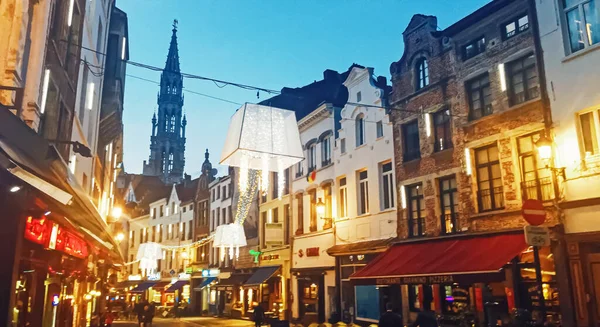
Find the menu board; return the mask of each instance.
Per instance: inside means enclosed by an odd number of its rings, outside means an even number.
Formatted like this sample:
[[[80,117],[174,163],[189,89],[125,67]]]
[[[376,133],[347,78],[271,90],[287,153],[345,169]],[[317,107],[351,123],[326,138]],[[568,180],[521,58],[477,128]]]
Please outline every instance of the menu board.
[[[356,312],[356,316],[358,319],[363,318],[363,319],[378,320],[380,316],[379,292],[375,285],[366,285],[364,286],[356,286],[355,290]]]

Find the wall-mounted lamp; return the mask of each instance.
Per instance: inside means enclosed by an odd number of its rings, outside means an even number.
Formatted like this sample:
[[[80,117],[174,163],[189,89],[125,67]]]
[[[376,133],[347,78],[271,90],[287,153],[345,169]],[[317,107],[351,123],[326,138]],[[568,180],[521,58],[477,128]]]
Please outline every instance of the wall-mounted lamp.
[[[552,158],[552,143],[549,139],[542,135],[539,140],[535,143],[540,159],[544,160],[546,164],[546,168],[550,170],[554,173],[561,176],[563,180],[567,180],[566,179],[565,167],[551,167],[549,164]]]

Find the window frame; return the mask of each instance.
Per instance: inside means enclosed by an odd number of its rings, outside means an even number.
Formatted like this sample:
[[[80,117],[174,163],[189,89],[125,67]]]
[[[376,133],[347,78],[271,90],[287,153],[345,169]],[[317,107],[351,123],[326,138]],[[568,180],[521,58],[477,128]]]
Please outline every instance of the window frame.
[[[365,168],[365,170],[357,171],[356,175],[357,177],[357,215],[359,216],[369,214],[370,210],[369,205],[369,190],[368,183],[369,179],[368,176],[368,172]],[[364,178],[362,176],[363,173],[365,173]]]
[[[496,195],[494,191],[493,180],[498,178],[493,178],[492,167],[497,164],[499,167],[500,174],[499,178],[502,184],[503,182],[500,160],[500,154],[498,145],[495,141],[494,143],[475,149],[475,162],[477,189],[477,199],[479,212],[486,212],[498,210],[502,210],[505,208],[504,189],[503,184],[499,188],[502,190],[497,194],[500,194],[502,198],[502,205],[496,207]],[[490,201],[490,209],[483,209],[481,182],[479,171],[480,168],[486,168],[488,172],[488,180],[486,181],[489,185]],[[485,163],[478,163],[478,152],[483,151],[490,151],[488,150],[495,147],[498,152],[498,159],[494,161],[489,161],[489,152],[488,153],[488,161]]]
[[[577,112],[577,129],[579,142],[580,146],[580,150],[582,158],[586,158],[600,155],[600,107],[590,111]],[[583,115],[590,115],[591,127],[589,131],[591,139],[589,140],[593,149],[589,155],[587,153],[586,137],[583,128],[583,124],[581,120]]]
[[[423,190],[422,191],[423,183],[421,182],[405,186],[406,191],[405,196],[406,196],[407,210],[408,236],[409,238],[424,237],[426,232],[425,227],[425,222],[426,216],[421,216],[421,212],[426,208],[421,208],[421,205],[425,206]],[[417,206],[416,211],[413,208],[412,200],[415,200]],[[414,189],[421,190],[416,193],[413,197],[411,190]],[[414,233],[415,220],[417,224],[417,234]],[[417,213],[417,217],[413,216],[413,210]]]
[[[540,97],[540,85],[539,76],[537,68],[537,61],[533,53],[530,53],[515,60],[506,63],[505,68],[506,80],[510,106],[515,106]],[[514,89],[513,78],[518,75],[521,75],[522,79],[524,97],[523,101],[517,102],[516,95]],[[536,75],[537,85],[537,95],[533,96],[530,92],[534,89],[529,87],[527,76],[527,71],[532,68]],[[517,73],[513,72],[513,66],[520,62],[521,62],[522,66]],[[525,60],[531,57],[533,58],[533,64],[525,65]]]
[[[396,202],[395,204],[394,183],[394,169],[392,161],[388,161],[380,164],[381,184],[381,192],[380,190],[382,196],[381,201],[381,210],[387,210],[395,208]],[[388,164],[390,166],[390,170],[384,170]],[[387,181],[387,188],[386,185],[386,179]]]
[[[348,196],[347,179],[346,177],[342,177],[340,178],[339,179],[339,185],[340,185],[338,189],[339,199],[339,217],[342,218],[347,218],[348,216]]]
[[[481,36],[474,39],[468,43],[462,46],[461,51],[462,49],[462,55],[463,61],[465,61],[475,57],[485,52],[486,50],[486,43],[485,36]],[[467,49],[471,46],[475,47],[474,48],[474,52],[469,54]]]
[[[418,123],[418,118],[411,121],[401,125],[402,131],[403,158],[403,162],[407,162],[419,159],[421,158],[420,143],[420,133]],[[413,126],[414,125],[416,129],[416,133],[412,133],[416,135],[416,140],[415,144],[417,149],[412,151],[407,151],[409,148],[408,140],[409,138],[408,128]]]
[[[332,161],[331,143],[332,135],[328,135],[324,137],[323,138],[321,142],[321,161],[322,159],[321,166],[323,167],[328,166]]]
[[[365,114],[361,113],[355,118],[355,139],[356,147],[359,147],[365,144],[366,144],[365,126],[364,115]]]
[[[415,69],[415,73],[416,77],[415,82],[415,89],[420,90],[426,88],[430,83],[429,73],[428,66],[428,60],[424,57],[420,57],[416,62]]]
[[[376,122],[376,138],[378,139],[384,137],[384,131],[383,122],[384,121],[380,120]]]
[[[317,161],[316,142],[312,143],[307,146],[307,152],[308,170],[309,172],[315,170],[317,167]]]
[[[584,45],[583,47],[573,50],[569,24],[568,13],[576,10],[579,15],[578,17],[581,22],[581,26],[587,26],[588,17],[586,16],[584,6],[596,0],[581,0],[567,8],[565,0],[559,0],[560,4],[559,6],[561,11],[561,19],[565,45],[566,54],[573,54],[599,44],[600,40],[596,43],[590,44],[590,36],[588,33],[588,29],[577,30],[578,34],[582,32],[583,42],[577,42]],[[595,23],[600,25],[600,21]],[[596,2],[596,6],[600,5]]]
[[[441,225],[441,230],[443,234],[451,234],[455,233],[459,231],[458,227],[458,203],[454,203],[454,195],[458,195],[458,188],[456,176],[455,174],[443,177],[438,179],[439,193],[439,198],[441,213],[440,219]],[[447,218],[446,208],[450,208],[450,219]],[[446,189],[444,188],[444,182],[448,182],[450,188]],[[449,203],[445,203],[444,195],[448,195]],[[450,230],[448,230],[447,225],[448,220],[452,224]],[[455,180],[454,181],[455,186],[453,188],[451,180]]]
[[[318,198],[317,193],[317,189],[315,188],[307,192],[309,197],[310,202],[309,223],[309,231],[312,232],[316,232],[318,229],[318,220],[317,207],[316,209]]]
[[[502,24],[502,38],[503,40],[507,40],[514,37],[518,35],[526,32],[530,30],[531,24],[529,16],[527,12],[526,12],[515,16],[511,19]],[[515,26],[514,34],[510,35],[508,35],[508,31],[507,29],[508,25],[513,24],[514,22]],[[525,17],[527,17],[527,24],[525,25],[520,26],[518,21]],[[527,26],[523,29],[521,29],[522,26]]]
[[[452,121],[449,109],[445,109],[433,113],[432,115],[434,134],[434,152],[439,152],[444,150],[453,148],[452,135]],[[438,134],[438,127],[441,126],[443,130],[443,136],[441,139]],[[445,117],[441,124],[438,124],[437,119],[440,116]],[[442,140],[440,143],[440,139]]]
[[[540,168],[538,164],[540,159],[539,159],[538,154],[535,148],[535,137],[541,138],[543,131],[537,131],[535,132],[520,136],[517,139],[517,152],[519,160],[521,183],[522,199],[537,199],[543,201],[548,201],[554,199],[554,191],[552,188],[553,183],[550,171],[545,167]],[[531,151],[522,151],[520,139],[530,138],[531,144]],[[525,160],[531,157],[532,163],[535,168],[533,171],[525,172]],[[530,196],[528,190],[530,187],[526,186],[528,182],[534,182],[535,197]],[[534,175],[534,179],[526,180],[526,174],[532,174]],[[540,173],[546,171],[545,177],[540,177]]]
[[[490,73],[486,72],[467,81],[465,86],[467,90],[467,94],[469,109],[469,120],[477,120],[494,113],[493,107],[492,96],[492,92],[490,82],[489,74]],[[476,92],[479,96],[478,102],[480,103],[480,109],[477,110],[482,112],[479,117],[475,117],[475,113],[473,96]],[[485,89],[488,88],[490,100],[489,108],[488,110],[485,104]],[[473,89],[473,86],[477,81],[479,84],[476,89]],[[487,83],[482,83],[487,77]]]

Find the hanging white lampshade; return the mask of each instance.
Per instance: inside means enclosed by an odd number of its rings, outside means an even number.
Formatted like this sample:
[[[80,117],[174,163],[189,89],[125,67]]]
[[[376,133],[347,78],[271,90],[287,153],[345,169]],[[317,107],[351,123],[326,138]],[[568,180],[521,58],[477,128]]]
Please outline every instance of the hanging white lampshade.
[[[245,233],[242,224],[232,223],[227,225],[221,225],[217,227],[215,234],[213,246],[214,247],[221,249],[222,253],[220,254],[223,256],[225,250],[228,250],[229,252],[230,259],[233,259],[234,253],[237,258],[239,255],[239,248],[247,245]]]
[[[140,244],[136,255],[136,259],[140,261],[139,266],[140,269],[149,271],[156,270],[158,265],[156,260],[163,259],[163,255],[162,250],[159,244],[155,243],[144,243]]]
[[[261,105],[246,103],[232,115],[225,144],[222,153],[220,164],[257,170],[277,171],[287,168],[304,159],[297,123],[294,111]]]

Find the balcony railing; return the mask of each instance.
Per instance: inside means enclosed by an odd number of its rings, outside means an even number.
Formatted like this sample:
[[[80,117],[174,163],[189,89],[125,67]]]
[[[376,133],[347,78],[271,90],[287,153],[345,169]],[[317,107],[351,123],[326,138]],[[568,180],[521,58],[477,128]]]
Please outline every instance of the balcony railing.
[[[7,109],[13,111],[13,113],[18,114],[22,108],[24,92],[24,88],[0,85],[0,109]],[[14,93],[10,96],[12,104],[5,103],[2,99],[10,93]]]
[[[521,183],[521,187],[523,199],[534,199],[538,200],[547,201],[554,199],[554,192],[551,177],[545,177],[543,178],[527,181]]]
[[[486,211],[504,209],[504,204],[503,187],[495,187],[491,189],[480,190],[477,192],[479,207],[479,211],[482,212]]]

